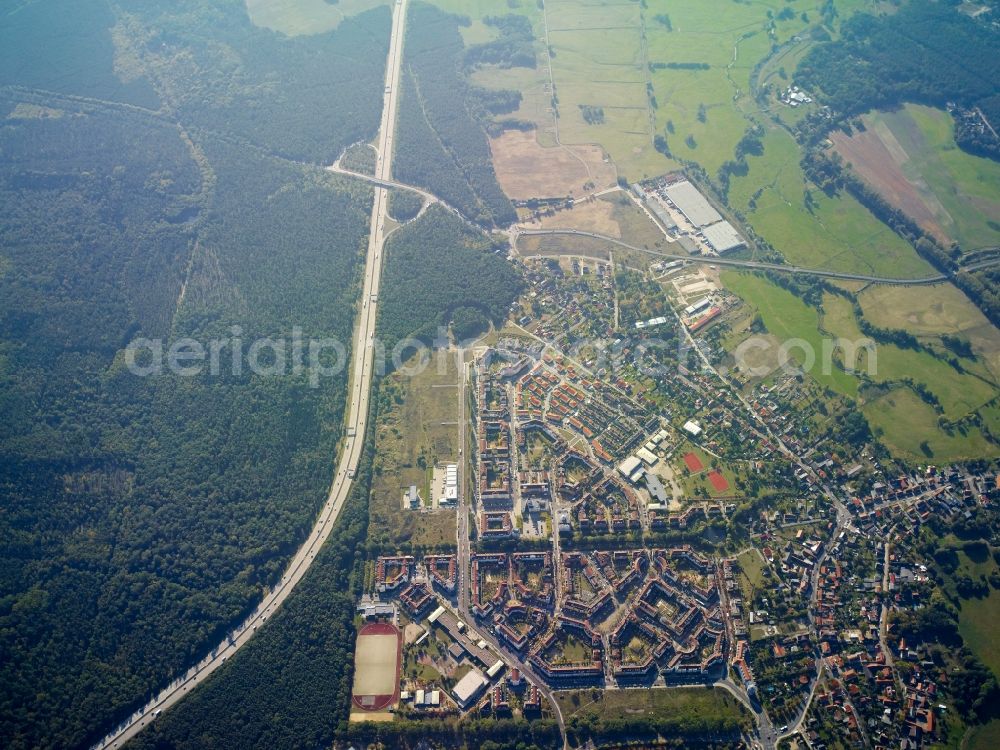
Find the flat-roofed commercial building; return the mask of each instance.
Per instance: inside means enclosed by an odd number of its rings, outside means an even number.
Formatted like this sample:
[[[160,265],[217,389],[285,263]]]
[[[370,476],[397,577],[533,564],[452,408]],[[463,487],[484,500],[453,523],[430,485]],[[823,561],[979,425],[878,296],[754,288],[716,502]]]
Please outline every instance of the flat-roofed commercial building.
[[[454,696],[460,708],[464,709],[471,705],[481,693],[488,683],[484,675],[475,668],[466,674],[455,686],[453,690]]]
[[[745,241],[732,225],[727,221],[723,220],[709,226],[703,227],[702,232],[706,241],[713,250],[720,254],[743,246]]]
[[[666,188],[666,194],[671,201],[695,227],[703,227],[721,221],[722,217],[693,184],[685,179]]]

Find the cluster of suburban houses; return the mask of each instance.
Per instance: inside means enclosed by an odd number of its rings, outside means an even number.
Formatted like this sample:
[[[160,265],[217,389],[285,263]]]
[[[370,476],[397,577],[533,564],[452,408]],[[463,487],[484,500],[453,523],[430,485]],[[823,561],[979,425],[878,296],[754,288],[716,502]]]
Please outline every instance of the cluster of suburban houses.
[[[781,580],[779,586],[803,593],[813,578],[816,586],[812,637],[831,675],[820,683],[802,730],[814,750],[824,750],[819,730],[826,726],[860,744],[866,736],[874,746],[916,750],[940,742],[940,717],[950,701],[935,680],[940,670],[930,659],[927,644],[911,643],[892,630],[892,610],[916,610],[926,606],[933,587],[915,545],[922,525],[934,518],[946,524],[970,517],[979,506],[991,504],[1000,494],[1000,480],[994,472],[929,466],[921,470],[878,482],[867,492],[851,497],[847,505],[852,516],[850,528],[825,541],[826,557],[815,567],[822,543],[816,532],[799,529],[794,539],[779,543],[767,534],[761,551]],[[775,658],[784,658],[790,650],[787,637],[775,639],[771,645]],[[738,637],[743,627],[736,598],[730,597],[731,615]],[[849,471],[842,471],[842,490],[850,489]],[[803,677],[801,689],[808,693],[809,681]],[[898,670],[899,662],[907,662],[907,670]]]

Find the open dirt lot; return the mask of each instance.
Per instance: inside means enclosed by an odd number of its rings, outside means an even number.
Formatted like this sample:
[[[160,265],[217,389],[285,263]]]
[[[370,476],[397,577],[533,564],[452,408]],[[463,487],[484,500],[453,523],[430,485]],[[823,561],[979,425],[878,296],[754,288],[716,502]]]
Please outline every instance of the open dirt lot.
[[[505,193],[513,200],[570,196],[578,197],[613,186],[617,179],[615,167],[606,157],[601,146],[587,144],[568,147],[543,148],[537,141],[534,130],[527,132],[511,130],[490,141],[494,165],[498,180]],[[593,187],[585,190],[583,185],[593,183]]]
[[[572,208],[558,211],[551,215],[543,215],[538,220],[525,222],[520,225],[526,229],[562,229],[569,228],[584,231],[589,231],[621,239],[621,228],[614,216],[614,208],[611,203],[594,199],[575,204]]]
[[[594,258],[607,261],[616,248],[613,244],[595,238],[566,235],[554,235],[550,236],[522,236],[517,239],[516,251],[521,257],[571,255]]]

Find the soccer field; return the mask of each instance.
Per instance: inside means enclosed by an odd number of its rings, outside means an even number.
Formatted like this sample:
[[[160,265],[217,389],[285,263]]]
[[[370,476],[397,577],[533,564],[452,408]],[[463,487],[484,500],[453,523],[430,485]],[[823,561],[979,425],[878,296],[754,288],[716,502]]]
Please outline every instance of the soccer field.
[[[356,707],[365,710],[382,710],[394,700],[398,689],[399,675],[399,632],[394,626],[386,624],[368,624],[360,631],[357,641],[355,657],[355,670],[353,690],[353,701]]]

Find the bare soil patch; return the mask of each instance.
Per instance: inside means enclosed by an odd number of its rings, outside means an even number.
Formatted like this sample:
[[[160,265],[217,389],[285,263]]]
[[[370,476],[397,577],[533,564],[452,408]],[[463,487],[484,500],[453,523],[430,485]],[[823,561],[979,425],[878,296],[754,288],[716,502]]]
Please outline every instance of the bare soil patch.
[[[570,208],[556,211],[550,215],[543,215],[537,220],[524,222],[521,226],[526,229],[574,229],[593,232],[621,239],[621,228],[614,216],[614,208],[610,203],[595,199],[575,204]]]
[[[578,197],[613,186],[617,179],[616,169],[599,145],[591,144],[545,148],[537,142],[535,131],[510,130],[490,141],[496,175],[503,190],[513,200],[525,200],[533,198]]]
[[[888,201],[899,208],[925,230],[947,246],[952,240],[941,226],[935,213],[926,202],[915,185],[906,177],[901,168],[901,160],[905,162],[905,152],[894,143],[895,148],[890,149],[873,127],[849,136],[839,131],[830,136],[838,153],[850,164],[856,173],[876,190]]]

